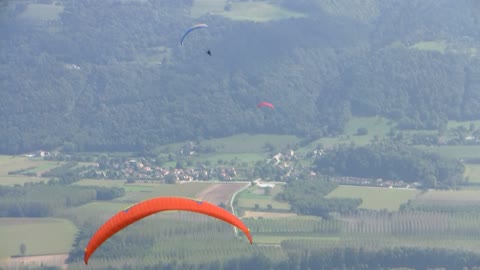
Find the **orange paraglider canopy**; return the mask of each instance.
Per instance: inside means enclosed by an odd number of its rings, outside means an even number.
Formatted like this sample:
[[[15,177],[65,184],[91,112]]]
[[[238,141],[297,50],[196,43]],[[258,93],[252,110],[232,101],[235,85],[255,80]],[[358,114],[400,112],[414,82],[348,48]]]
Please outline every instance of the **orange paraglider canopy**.
[[[104,223],[94,234],[91,238],[84,251],[84,261],[86,265],[90,257],[98,247],[110,237],[127,226],[139,220],[148,216],[162,211],[177,210],[194,212],[204,214],[221,220],[235,226],[244,232],[252,245],[253,240],[249,230],[243,222],[233,214],[222,208],[207,202],[187,198],[175,197],[159,197],[142,201],[128,208],[117,213]]]

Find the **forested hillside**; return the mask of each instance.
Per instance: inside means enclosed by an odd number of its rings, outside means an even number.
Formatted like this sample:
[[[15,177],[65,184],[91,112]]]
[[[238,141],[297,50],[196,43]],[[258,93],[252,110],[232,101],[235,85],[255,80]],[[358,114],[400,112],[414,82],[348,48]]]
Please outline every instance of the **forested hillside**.
[[[156,144],[183,140],[225,136],[242,132],[307,135],[315,137],[341,133],[346,122],[353,115],[384,115],[396,121],[399,128],[443,128],[448,119],[480,119],[480,93],[478,44],[480,7],[471,0],[406,0],[382,1],[284,0],[260,1],[298,13],[304,16],[259,22],[235,19],[206,12],[200,18],[190,15],[198,1],[191,1],[47,0],[21,0],[2,2],[0,16],[0,152],[14,154],[42,148],[50,149],[67,144],[78,150],[120,150],[146,149]],[[208,23],[208,30],[190,37],[182,48],[178,43],[184,30],[195,23]],[[230,0],[225,2],[225,13],[232,12],[243,3]],[[261,101],[268,101],[276,105],[274,110],[257,109],[255,105]],[[210,48],[212,56],[205,53]]]

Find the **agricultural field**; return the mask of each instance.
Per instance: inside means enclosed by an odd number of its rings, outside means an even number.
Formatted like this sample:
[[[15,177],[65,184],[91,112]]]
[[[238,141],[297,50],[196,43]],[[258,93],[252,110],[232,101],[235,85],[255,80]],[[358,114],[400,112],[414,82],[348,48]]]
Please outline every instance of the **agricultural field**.
[[[224,12],[224,8],[226,4],[226,0],[196,0],[198,1],[194,1],[194,4],[190,12],[192,17],[197,18],[204,15],[209,13],[216,14],[222,13]]]
[[[230,19],[235,20],[244,20],[258,22],[266,22],[274,20],[278,20],[290,18],[296,18],[305,17],[305,14],[288,10],[279,6],[276,6],[266,2],[256,1],[252,1],[248,2],[234,2],[230,10],[220,14]]]
[[[442,156],[457,159],[476,159],[480,158],[480,145],[446,145],[442,146],[415,146],[418,148],[425,151],[436,153]]]
[[[325,197],[330,198],[358,198],[362,199],[362,203],[359,208],[374,210],[381,210],[386,209],[389,211],[398,211],[401,205],[407,202],[411,199],[414,198],[418,191],[414,189],[394,188],[373,187],[351,186],[340,186]]]
[[[217,14],[233,20],[244,20],[258,22],[262,22],[291,18],[305,17],[306,15],[302,13],[296,12],[262,1],[247,1],[227,3],[225,0],[199,0],[194,2],[194,5],[191,10],[191,17],[197,18],[206,14]]]
[[[391,128],[395,128],[395,124],[386,118],[378,116],[374,116],[372,117],[353,117],[346,125],[344,134],[337,137],[329,137],[321,138],[311,143],[306,147],[302,148],[303,151],[316,147],[316,145],[321,144],[327,147],[331,147],[335,145],[342,144],[349,144],[352,142],[358,145],[364,145],[370,143],[376,136],[380,139],[386,137]],[[366,128],[369,132],[365,135],[357,135],[357,130],[360,128]]]
[[[465,168],[464,177],[469,180],[467,181],[471,184],[480,184],[480,164],[465,164]]]
[[[20,18],[28,19],[45,20],[43,21],[57,20],[60,18],[60,14],[62,13],[64,8],[62,5],[50,4],[36,4],[32,3],[27,5],[27,7],[25,11],[20,15]]]
[[[430,190],[417,196],[414,200],[415,204],[441,205],[447,205],[451,206],[456,205],[477,205],[480,201],[480,190],[469,190]]]
[[[441,40],[439,41],[423,41],[413,44],[415,45],[410,46],[410,49],[413,49],[427,51],[433,51],[441,53],[444,53],[446,49],[448,46],[447,42],[445,40]]]
[[[257,210],[261,211],[286,212],[290,211],[290,206],[288,203],[275,200],[275,195],[283,191],[283,185],[277,184],[271,189],[270,193],[268,193],[266,188],[255,186],[250,187],[240,193],[237,198],[237,204],[239,208],[245,208],[251,210]],[[255,205],[258,205],[258,208],[256,209]],[[272,207],[269,210],[269,204]]]
[[[480,245],[478,241],[480,218],[479,214],[466,213],[462,214],[456,213],[425,212],[417,211],[411,212],[407,211],[405,212],[389,213],[362,213],[341,217],[344,221],[342,232],[342,238],[351,242],[363,243],[366,247],[370,245],[384,247],[389,245],[394,246],[413,246],[447,248],[460,248],[469,249],[476,252],[480,251]]]
[[[350,121],[346,124],[344,133],[336,137],[329,137],[321,138],[311,143],[307,146],[302,148],[302,151],[314,148],[319,144],[329,147],[340,144],[349,144],[352,142],[358,145],[364,145],[371,142],[376,138],[381,139],[386,138],[391,130],[402,133],[405,135],[421,134],[426,135],[438,135],[438,130],[397,130],[395,122],[384,117],[376,116],[370,116],[368,117],[352,117]],[[480,150],[480,146],[474,145],[442,146],[437,146],[433,147],[429,146],[417,145],[418,148],[428,151],[437,152],[443,155],[456,158],[473,158],[480,157],[479,150]],[[447,125],[448,129],[454,129],[459,127],[463,127],[469,130],[471,123],[475,127],[480,127],[480,121],[449,121]],[[369,132],[365,135],[357,135],[358,128],[366,128]]]
[[[474,127],[479,128],[480,126],[480,120],[468,121],[458,121],[450,120],[449,122],[448,120],[447,127],[448,129],[452,129],[460,127],[462,127],[466,129],[469,129],[471,124],[473,124]]]
[[[19,248],[22,243],[26,245],[26,255],[41,255],[67,253],[70,251],[77,229],[71,221],[65,219],[49,218],[0,218],[0,238],[2,243],[0,251],[0,258],[3,258],[16,255],[20,255],[20,250]]]
[[[255,234],[255,243],[261,245],[265,245],[280,246],[283,241],[300,240],[316,240],[319,242],[321,242],[324,247],[330,247],[334,244],[339,243],[340,239],[338,236],[321,235],[309,234],[290,234],[281,233],[277,234]]]
[[[80,206],[67,209],[57,213],[57,216],[68,219],[79,225],[90,220],[95,219],[105,221],[114,214],[123,209],[125,209],[133,204],[132,202],[106,201],[95,201]]]
[[[156,183],[152,181],[138,181],[135,183],[128,183],[124,180],[96,179],[83,179],[76,182],[72,185],[89,186],[118,187],[124,188],[127,193],[132,192],[139,192],[150,193],[154,196],[166,196],[168,195],[173,196],[194,197],[196,193],[201,191],[211,185],[213,183],[205,182],[183,182],[176,184],[172,184]]]
[[[249,183],[241,182],[243,183],[216,183],[211,185],[204,189],[200,192],[195,194],[195,198],[202,200],[205,200],[211,203],[218,205],[222,204],[226,205],[230,205],[230,202],[233,196],[242,189],[246,188]]]
[[[30,158],[22,156],[0,156],[0,185],[14,185],[16,184],[23,185],[24,183],[31,182],[48,181],[48,179],[39,177],[42,173],[51,169],[59,166],[63,164],[63,162],[53,161],[48,161],[41,159]],[[18,170],[22,170],[22,173],[34,173],[38,176],[13,175],[9,175],[9,172],[20,171]]]
[[[318,217],[302,216],[274,219],[245,219],[245,223],[249,226],[256,243],[261,244],[279,245],[285,242],[294,242],[311,241],[315,242],[314,248],[330,248],[334,246],[344,246],[365,247],[376,249],[391,246],[405,246],[451,248],[462,248],[478,252],[480,251],[479,236],[480,216],[468,214],[454,214],[427,212],[407,212],[387,213],[363,213],[341,216],[336,220],[324,220]]]
[[[193,198],[197,198],[203,191],[217,184],[210,182],[183,182],[176,184],[155,183],[150,181],[143,182],[139,181],[137,183],[129,184],[122,180],[112,180],[90,179],[84,179],[74,183],[74,185],[87,186],[119,187],[124,188],[126,192],[125,196],[116,199],[115,202],[135,202],[153,197],[166,196],[176,196]],[[219,185],[235,185],[234,189],[236,188],[240,189],[237,183],[223,183]]]
[[[314,238],[298,239],[300,238],[284,240],[281,244],[283,249],[286,250],[293,247],[305,249],[329,249],[337,247],[344,247],[363,248],[369,250],[378,250],[386,248],[399,247],[437,248],[471,251],[476,253],[480,252],[480,247],[478,239],[472,239],[467,237],[449,236],[436,235],[432,236],[427,236],[416,234],[408,236],[408,235],[397,236],[393,235],[389,236],[372,234],[360,235],[350,235],[328,238]]]

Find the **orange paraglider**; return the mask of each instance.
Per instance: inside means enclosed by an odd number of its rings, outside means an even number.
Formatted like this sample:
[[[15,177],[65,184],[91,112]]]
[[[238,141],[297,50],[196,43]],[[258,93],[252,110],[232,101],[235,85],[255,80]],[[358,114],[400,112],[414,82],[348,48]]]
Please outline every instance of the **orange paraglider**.
[[[159,197],[142,201],[132,206],[117,213],[104,223],[94,234],[91,238],[84,251],[84,261],[87,265],[90,257],[101,244],[114,234],[131,224],[143,218],[162,211],[177,210],[194,212],[204,214],[219,219],[236,227],[244,232],[251,244],[253,240],[249,230],[243,222],[233,214],[222,208],[207,202],[187,198],[175,197]]]

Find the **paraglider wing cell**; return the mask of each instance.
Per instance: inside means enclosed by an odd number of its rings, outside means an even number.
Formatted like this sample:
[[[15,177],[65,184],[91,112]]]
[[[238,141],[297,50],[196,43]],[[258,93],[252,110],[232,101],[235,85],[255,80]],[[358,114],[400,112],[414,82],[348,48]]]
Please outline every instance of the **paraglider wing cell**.
[[[197,24],[187,29],[182,36],[180,42],[181,46],[185,45],[183,44],[184,40],[189,33],[195,30],[203,28],[208,28],[208,25],[204,24]]]
[[[274,108],[273,104],[272,104],[268,102],[262,102],[258,104],[257,103],[257,108],[264,107],[269,107],[273,109],[274,109]]]
[[[104,223],[92,236],[84,251],[84,261],[86,265],[90,257],[99,246],[114,234],[131,224],[150,215],[163,211],[175,210],[195,212],[207,215],[219,219],[236,227],[244,232],[251,244],[253,240],[249,230],[243,222],[233,214],[222,208],[207,202],[187,198],[175,197],[159,197],[140,202],[126,209],[120,211]]]

